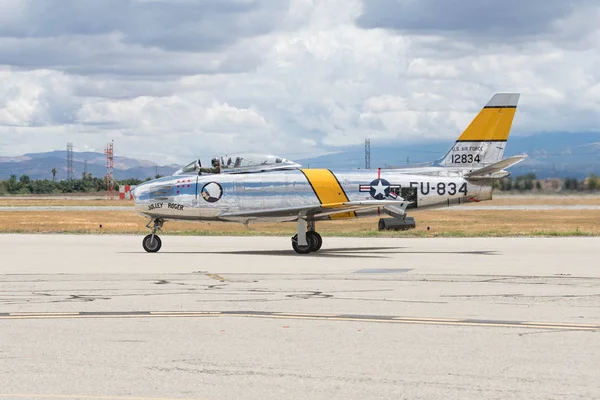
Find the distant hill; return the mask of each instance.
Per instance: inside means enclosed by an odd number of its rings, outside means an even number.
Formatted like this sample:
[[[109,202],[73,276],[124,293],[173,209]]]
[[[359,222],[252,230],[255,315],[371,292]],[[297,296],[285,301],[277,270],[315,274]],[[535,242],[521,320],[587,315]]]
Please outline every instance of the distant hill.
[[[33,179],[52,179],[52,169],[57,168],[56,180],[67,179],[66,151],[52,151],[43,153],[31,153],[16,157],[0,157],[0,179],[6,179],[13,174],[17,176],[26,175]],[[115,156],[113,174],[116,180],[131,178],[145,179],[154,176],[158,173],[162,175],[170,175],[181,167],[174,165],[158,165],[152,161],[142,160],[119,156]],[[80,178],[85,168],[85,162],[87,159],[87,171],[97,178],[106,175],[106,157],[104,153],[86,152],[73,152],[73,167],[76,178]]]
[[[593,173],[600,175],[600,133],[542,133],[529,136],[511,136],[508,141],[504,157],[525,153],[529,156],[525,161],[510,169],[514,176],[527,173],[535,173],[539,179],[554,177],[574,177],[582,179]],[[455,141],[410,143],[405,145],[394,143],[383,145],[371,140],[371,168],[384,167],[400,167],[433,161],[442,157]],[[351,169],[364,168],[364,145],[360,145],[346,148],[336,153],[313,158],[294,160],[305,167],[316,168]]]
[[[529,136],[510,136],[505,153],[505,157],[517,154],[525,153],[529,156],[525,161],[510,169],[514,176],[534,172],[539,179],[554,177],[562,178],[571,177],[582,179],[593,173],[600,175],[600,133],[555,133],[541,133]],[[397,142],[383,143],[371,140],[371,167],[399,167],[433,161],[442,157],[454,142],[453,140],[402,144]],[[66,150],[41,153],[32,153],[16,157],[0,157],[0,179],[6,179],[12,175],[28,175],[33,179],[52,179],[51,168],[57,168],[57,180],[67,178]],[[305,167],[316,168],[347,169],[364,168],[364,144],[341,149],[334,153],[318,157],[294,160]],[[155,176],[157,172],[161,175],[170,175],[182,166],[175,165],[158,165],[152,161],[116,156],[114,160],[114,175],[117,180],[132,178],[144,179]],[[75,177],[81,177],[86,159],[88,172],[97,177],[103,177],[106,172],[106,159],[104,153],[87,152],[73,152]],[[286,154],[278,154],[284,158]]]

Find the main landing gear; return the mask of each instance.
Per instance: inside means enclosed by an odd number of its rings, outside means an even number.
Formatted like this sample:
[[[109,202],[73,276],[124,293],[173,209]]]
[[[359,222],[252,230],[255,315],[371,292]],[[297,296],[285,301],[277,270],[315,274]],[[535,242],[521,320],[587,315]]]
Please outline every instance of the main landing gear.
[[[155,233],[161,229],[164,223],[164,219],[156,219],[151,221],[145,226],[153,231],[152,233],[145,236],[142,242],[142,245],[145,251],[152,253],[158,252],[162,246],[162,242],[158,235]],[[151,227],[151,223],[153,226]]]
[[[321,235],[315,231],[315,221],[307,221],[299,217],[298,222],[298,233],[292,237],[292,246],[295,252],[299,254],[306,254],[318,251],[321,247],[323,243]]]

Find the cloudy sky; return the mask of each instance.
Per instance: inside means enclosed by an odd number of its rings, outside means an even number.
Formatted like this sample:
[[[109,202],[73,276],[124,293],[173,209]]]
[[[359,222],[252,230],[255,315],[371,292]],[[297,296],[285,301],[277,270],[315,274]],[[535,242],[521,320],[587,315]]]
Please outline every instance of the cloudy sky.
[[[73,142],[76,151],[102,151],[109,140],[114,138],[116,153],[165,163],[240,151],[257,151],[279,154],[293,159],[362,142],[369,136],[374,146],[390,141],[449,140],[455,138],[495,91],[520,91],[522,95],[512,134],[525,135],[545,131],[598,131],[600,121],[600,5],[594,0],[259,0],[0,0],[0,155],[9,156],[65,148],[67,142]]]

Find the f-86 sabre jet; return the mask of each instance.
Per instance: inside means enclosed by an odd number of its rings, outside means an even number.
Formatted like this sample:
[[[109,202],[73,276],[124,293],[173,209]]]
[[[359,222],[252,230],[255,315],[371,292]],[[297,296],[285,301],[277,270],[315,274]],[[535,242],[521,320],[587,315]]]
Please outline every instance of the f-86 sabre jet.
[[[494,95],[442,158],[423,167],[412,167],[393,169],[334,171],[327,169],[306,169],[289,160],[272,156],[255,159],[244,157],[218,157],[213,159],[210,167],[202,167],[200,160],[196,160],[170,176],[157,179],[136,187],[133,192],[136,211],[150,220],[147,226],[152,232],[143,239],[143,248],[148,252],[158,252],[163,244],[157,234],[166,220],[211,221],[232,221],[246,224],[257,221],[297,222],[297,234],[292,237],[291,244],[296,253],[305,254],[318,251],[324,241],[315,228],[319,221],[351,219],[386,214],[398,220],[406,219],[407,211],[449,206],[492,199],[492,182],[509,175],[505,169],[523,160],[527,156],[523,155],[502,159],[520,95],[516,93],[499,93]]]

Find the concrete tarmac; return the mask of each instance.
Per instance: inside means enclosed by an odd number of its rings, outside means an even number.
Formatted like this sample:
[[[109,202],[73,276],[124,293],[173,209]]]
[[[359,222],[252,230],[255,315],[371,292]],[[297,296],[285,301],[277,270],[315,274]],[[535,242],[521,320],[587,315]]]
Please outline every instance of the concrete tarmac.
[[[598,371],[600,360],[600,238],[529,238],[439,239],[325,238],[321,252],[300,257],[292,251],[289,237],[162,237],[163,247],[157,255],[143,252],[140,236],[0,235],[0,399],[296,399],[497,399],[600,398]]]

